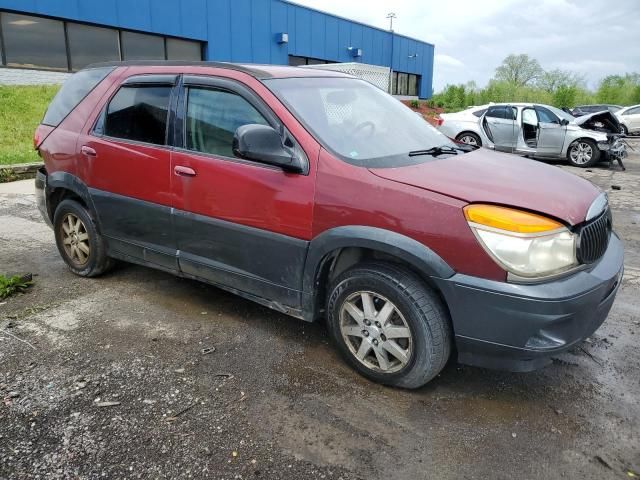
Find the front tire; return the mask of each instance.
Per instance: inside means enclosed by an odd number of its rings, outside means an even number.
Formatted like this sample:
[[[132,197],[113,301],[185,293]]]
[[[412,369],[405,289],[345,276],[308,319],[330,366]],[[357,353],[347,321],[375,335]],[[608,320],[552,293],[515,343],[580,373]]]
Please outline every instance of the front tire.
[[[449,358],[451,350],[451,329],[448,315],[440,299],[419,277],[404,267],[388,264],[372,263],[356,266],[340,275],[331,285],[327,308],[329,328],[334,341],[345,360],[362,375],[378,383],[412,389],[421,387],[432,379],[442,370]]]
[[[594,141],[589,139],[580,139],[573,142],[570,146],[567,152],[567,159],[572,166],[583,168],[587,168],[596,164],[600,158],[600,151]]]
[[[68,199],[61,202],[56,208],[53,223],[57,247],[63,259],[71,271],[77,275],[85,277],[95,277],[101,275],[111,267],[113,262],[106,254],[106,246],[103,238],[97,231],[94,220],[84,206],[74,200]]]
[[[624,135],[628,136],[629,134],[628,129],[625,125],[621,125],[621,130]]]

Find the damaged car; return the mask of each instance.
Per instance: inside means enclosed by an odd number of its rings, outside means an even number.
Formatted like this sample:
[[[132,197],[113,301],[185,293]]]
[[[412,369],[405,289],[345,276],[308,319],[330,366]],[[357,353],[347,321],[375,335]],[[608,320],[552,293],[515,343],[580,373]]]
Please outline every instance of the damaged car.
[[[621,127],[615,116],[609,111],[603,111],[576,118],[557,108],[548,105],[521,103],[491,105],[477,121],[473,130],[466,124],[465,129],[476,134],[480,140],[480,145],[492,149],[538,159],[566,159],[571,165],[579,167],[590,167],[602,160],[614,161],[626,157],[626,146],[621,140]],[[445,132],[451,138],[457,139],[459,132]],[[445,121],[439,129],[444,132]]]

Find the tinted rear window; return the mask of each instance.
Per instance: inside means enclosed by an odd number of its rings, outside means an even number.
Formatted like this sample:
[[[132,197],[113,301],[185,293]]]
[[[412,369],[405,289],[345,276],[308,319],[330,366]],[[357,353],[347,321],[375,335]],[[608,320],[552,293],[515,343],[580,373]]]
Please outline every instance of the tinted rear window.
[[[113,67],[106,67],[81,71],[73,75],[66,81],[49,106],[42,121],[43,124],[57,127],[68,114],[115,68]]]

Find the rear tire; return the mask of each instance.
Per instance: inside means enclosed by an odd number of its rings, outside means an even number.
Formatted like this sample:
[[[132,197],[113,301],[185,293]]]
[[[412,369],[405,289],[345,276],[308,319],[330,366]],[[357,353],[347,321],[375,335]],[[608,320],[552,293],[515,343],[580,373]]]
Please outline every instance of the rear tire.
[[[569,147],[567,151],[567,159],[570,164],[576,167],[587,168],[596,164],[600,158],[600,151],[594,141],[589,139],[580,139],[573,142]]]
[[[429,382],[442,370],[449,358],[451,350],[451,328],[448,314],[441,300],[417,275],[402,266],[380,263],[370,263],[356,266],[340,275],[331,285],[327,308],[329,330],[338,349],[347,362],[362,375],[378,383],[411,389],[419,388]]]
[[[77,275],[85,277],[95,277],[104,273],[113,266],[113,261],[106,255],[106,245],[102,236],[98,233],[93,219],[85,207],[75,200],[68,199],[63,201],[56,207],[53,223],[57,247],[63,259],[71,271]]]
[[[463,132],[456,136],[456,139],[458,142],[474,146],[480,147],[482,146],[482,142],[479,136],[472,132]]]

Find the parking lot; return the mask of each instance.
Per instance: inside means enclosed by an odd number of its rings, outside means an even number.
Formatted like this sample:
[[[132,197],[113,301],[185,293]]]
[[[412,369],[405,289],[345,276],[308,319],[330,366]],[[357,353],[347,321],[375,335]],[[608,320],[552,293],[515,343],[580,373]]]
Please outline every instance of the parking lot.
[[[594,182],[609,193],[617,233],[625,243],[625,277],[609,319],[592,338],[537,373],[513,374],[460,366],[452,361],[435,381],[417,391],[391,389],[368,382],[347,367],[332,348],[323,324],[304,323],[206,285],[137,266],[123,265],[100,279],[82,279],[69,272],[56,250],[52,231],[44,224],[36,208],[31,181],[0,185],[0,272],[34,273],[34,285],[27,293],[0,302],[0,478],[328,478],[458,479],[485,478],[640,478],[640,227],[640,141],[635,139],[625,173],[603,165],[585,170],[558,165]]]

